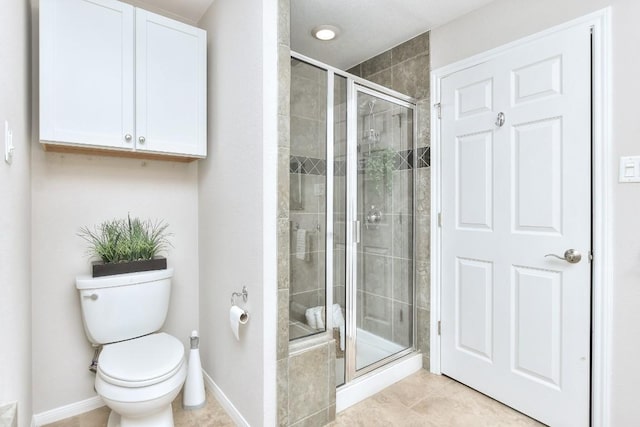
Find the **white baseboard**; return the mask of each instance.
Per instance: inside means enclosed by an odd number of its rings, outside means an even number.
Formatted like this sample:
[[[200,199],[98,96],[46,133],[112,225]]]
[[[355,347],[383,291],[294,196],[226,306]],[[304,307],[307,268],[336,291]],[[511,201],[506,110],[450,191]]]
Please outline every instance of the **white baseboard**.
[[[205,385],[209,390],[216,398],[229,415],[238,426],[246,427],[250,427],[249,423],[246,421],[242,415],[233,404],[227,397],[222,390],[203,369],[203,373]]]
[[[38,414],[34,414],[32,420],[32,426],[37,427],[62,420],[71,417],[105,406],[104,402],[100,396],[96,396],[90,398],[60,407],[49,410]]]
[[[387,387],[401,380],[422,368],[422,354],[416,352],[376,370],[369,374],[359,378],[349,384],[339,388],[336,395],[336,411],[338,413],[375,394]]]

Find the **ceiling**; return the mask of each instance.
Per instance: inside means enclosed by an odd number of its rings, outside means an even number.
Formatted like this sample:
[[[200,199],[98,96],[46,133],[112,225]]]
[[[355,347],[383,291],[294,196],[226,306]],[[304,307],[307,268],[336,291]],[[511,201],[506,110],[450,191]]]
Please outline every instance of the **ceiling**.
[[[161,12],[165,12],[164,14],[173,16],[175,18],[195,24],[200,20],[209,7],[210,7],[214,0],[123,0],[128,3],[160,13]]]
[[[491,2],[493,0],[291,0],[291,46],[294,51],[336,67],[345,70],[418,35]],[[214,0],[125,0],[131,3],[157,11],[163,11],[168,15],[193,23],[198,22]],[[337,38],[328,42],[319,41],[311,36],[311,29],[324,24],[332,25],[339,28],[340,32]]]
[[[346,70],[415,36],[445,23],[493,1],[491,0],[291,0],[291,46],[292,50],[340,69]],[[338,37],[332,41],[324,42],[317,40],[311,36],[311,30],[317,26],[325,24],[332,25],[341,29]]]

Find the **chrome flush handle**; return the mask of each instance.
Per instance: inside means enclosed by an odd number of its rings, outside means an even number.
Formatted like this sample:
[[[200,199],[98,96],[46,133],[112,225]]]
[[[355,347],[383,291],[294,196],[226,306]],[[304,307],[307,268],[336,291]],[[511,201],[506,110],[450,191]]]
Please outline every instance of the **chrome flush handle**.
[[[564,253],[564,257],[559,256],[554,254],[546,254],[545,257],[550,257],[548,256],[554,257],[558,259],[566,261],[573,264],[578,263],[580,262],[581,258],[581,253],[578,251],[574,249],[569,249]]]

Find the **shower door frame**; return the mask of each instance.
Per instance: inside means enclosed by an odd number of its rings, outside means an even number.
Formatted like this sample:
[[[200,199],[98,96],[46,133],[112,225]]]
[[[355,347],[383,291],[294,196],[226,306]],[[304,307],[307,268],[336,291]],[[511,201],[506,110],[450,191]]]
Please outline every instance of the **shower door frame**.
[[[417,147],[417,124],[416,103],[410,98],[387,89],[383,91],[366,80],[353,78],[347,78],[347,189],[346,242],[346,264],[347,278],[346,282],[347,302],[347,333],[345,367],[345,384],[395,360],[414,352],[416,347],[416,322],[417,318],[415,302],[416,274],[415,262],[416,244],[415,240],[416,230],[415,210],[416,188],[416,172],[412,170],[412,286],[411,294],[412,310],[412,333],[411,346],[359,369],[356,365],[357,339],[357,321],[358,307],[357,303],[358,281],[358,243],[355,236],[362,233],[357,229],[363,227],[358,218],[358,131],[357,127],[358,117],[358,106],[357,97],[360,92],[412,110],[412,148],[416,153]]]
[[[346,309],[345,370],[344,383],[336,388],[345,387],[355,379],[363,376],[391,362],[416,352],[417,327],[416,290],[416,222],[415,215],[416,209],[417,175],[414,164],[412,174],[412,290],[411,294],[412,312],[412,332],[411,347],[391,355],[356,371],[357,295],[357,244],[355,238],[357,222],[357,180],[358,176],[357,165],[357,93],[362,92],[413,110],[412,134],[412,150],[417,151],[417,116],[416,99],[346,72],[291,50],[290,57],[327,71],[326,168],[326,217],[325,260],[325,307],[333,307],[333,275],[334,211],[333,207],[334,159],[334,93],[335,75],[346,78],[347,126],[347,144],[345,235],[345,305]],[[326,315],[326,334],[330,334],[334,327],[332,316]],[[326,268],[331,268],[331,274],[327,274]]]

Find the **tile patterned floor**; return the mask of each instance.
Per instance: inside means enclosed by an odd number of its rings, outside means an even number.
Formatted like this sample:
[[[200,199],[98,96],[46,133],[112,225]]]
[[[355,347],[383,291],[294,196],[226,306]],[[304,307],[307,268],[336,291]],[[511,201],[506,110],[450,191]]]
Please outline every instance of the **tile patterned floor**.
[[[338,414],[336,421],[330,424],[330,427],[501,427],[542,426],[542,424],[471,389],[446,377],[434,375],[424,370],[420,371]],[[193,411],[182,411],[180,394],[173,403],[175,427],[230,427],[235,425],[221,406],[211,394],[207,392],[207,403],[205,408]],[[47,427],[106,427],[110,409],[103,407],[87,413],[45,426]]]
[[[424,369],[416,373],[338,414],[335,422],[330,425],[334,427],[387,427],[496,427],[543,426],[540,423],[490,398],[446,377],[431,374]]]
[[[211,426],[230,427],[234,427],[235,424],[215,398],[209,393],[207,393],[207,401],[205,407],[197,410],[192,410],[186,411],[182,409],[182,393],[173,402],[173,410],[175,427],[206,427]],[[110,410],[105,406],[78,416],[72,417],[55,423],[49,424],[43,427],[106,427]]]

